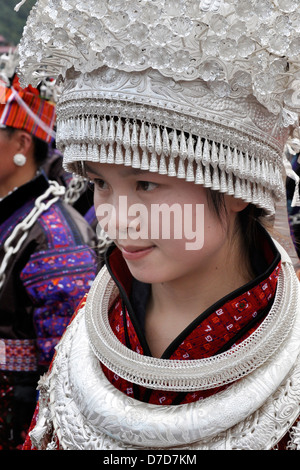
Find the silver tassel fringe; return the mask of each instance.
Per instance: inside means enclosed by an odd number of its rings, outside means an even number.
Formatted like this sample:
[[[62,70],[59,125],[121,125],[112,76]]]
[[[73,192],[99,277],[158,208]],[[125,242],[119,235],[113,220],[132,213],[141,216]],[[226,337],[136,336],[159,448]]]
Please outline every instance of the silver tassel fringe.
[[[272,212],[274,208],[272,200],[274,194],[278,194],[282,185],[280,171],[274,164],[256,155],[251,156],[235,148],[176,130],[172,130],[142,122],[131,121],[119,118],[107,117],[82,116],[81,118],[72,118],[58,123],[57,136],[57,144],[64,148],[65,166],[71,165],[77,161],[90,161],[104,163],[122,164],[143,170],[176,177],[198,184],[255,204]]]

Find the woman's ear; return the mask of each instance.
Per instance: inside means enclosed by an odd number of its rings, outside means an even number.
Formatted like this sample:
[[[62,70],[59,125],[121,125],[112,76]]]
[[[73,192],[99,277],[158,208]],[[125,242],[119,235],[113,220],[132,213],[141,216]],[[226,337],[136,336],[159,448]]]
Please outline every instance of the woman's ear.
[[[235,213],[243,211],[249,204],[249,203],[242,200],[243,199],[236,198],[232,196],[225,195],[226,205],[227,205],[227,209],[230,210]]]
[[[14,137],[17,141],[19,152],[27,156],[31,153],[33,152],[33,140],[31,134],[30,134],[25,131],[21,130],[17,131]]]

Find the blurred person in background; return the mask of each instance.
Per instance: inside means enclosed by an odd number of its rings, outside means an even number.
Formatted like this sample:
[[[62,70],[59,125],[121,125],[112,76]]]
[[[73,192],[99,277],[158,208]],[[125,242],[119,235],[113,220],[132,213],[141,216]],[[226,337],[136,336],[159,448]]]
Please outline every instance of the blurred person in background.
[[[16,74],[9,81],[5,76],[0,83],[0,398],[0,449],[14,450],[21,446],[35,406],[37,397],[36,387],[39,377],[49,365],[54,353],[54,349],[69,322],[76,306],[89,288],[97,272],[97,262],[95,232],[77,210],[64,201],[65,188],[56,181],[50,181],[41,167],[47,164],[48,151],[55,137],[54,128],[56,116],[54,103],[41,97],[38,90],[30,86],[25,89],[20,87]]]

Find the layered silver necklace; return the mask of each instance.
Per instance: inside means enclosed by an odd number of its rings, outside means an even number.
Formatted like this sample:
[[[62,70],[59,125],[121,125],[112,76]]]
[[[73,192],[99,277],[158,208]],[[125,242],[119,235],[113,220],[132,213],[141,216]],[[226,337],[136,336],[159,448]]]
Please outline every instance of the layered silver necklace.
[[[128,349],[117,340],[109,325],[108,312],[117,295],[116,287],[105,267],[99,274],[88,296],[86,304],[69,327],[57,349],[57,355],[50,374],[41,380],[40,412],[38,422],[31,434],[32,441],[38,448],[52,448],[57,438],[62,449],[168,449],[172,448],[197,449],[272,449],[293,425],[299,415],[300,389],[300,300],[299,283],[289,258],[280,247],[282,263],[274,304],[268,316],[248,340],[213,358],[190,361],[173,361],[142,356]],[[139,385],[161,390],[189,391],[206,389],[228,384],[226,389],[207,398],[193,403],[174,406],[155,405],[141,402],[125,395],[109,383],[102,370],[100,361],[115,373],[116,379],[122,378]],[[290,447],[295,448],[299,447],[300,430],[293,426]]]

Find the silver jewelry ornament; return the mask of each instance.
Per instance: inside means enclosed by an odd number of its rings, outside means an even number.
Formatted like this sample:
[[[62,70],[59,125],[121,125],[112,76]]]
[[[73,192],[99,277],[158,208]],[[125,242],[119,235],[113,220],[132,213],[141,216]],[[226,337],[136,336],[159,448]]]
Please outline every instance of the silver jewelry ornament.
[[[59,2],[51,0],[39,0],[29,16],[19,47],[20,56],[19,73],[22,87],[30,83],[35,86],[47,76],[61,77],[61,93],[57,108],[57,146],[64,155],[64,169],[81,177],[82,161],[118,164],[185,179],[243,200],[263,209],[270,215],[274,215],[276,202],[281,201],[285,193],[285,174],[282,156],[292,126],[297,127],[300,104],[297,94],[300,82],[296,77],[300,65],[297,2],[291,0],[265,1],[261,7],[253,2],[237,2],[233,0],[156,0],[141,0],[90,2],[88,7],[74,0]],[[77,10],[76,18],[70,18],[70,9]]]
[[[277,244],[282,257],[282,269],[279,288],[272,309],[272,319],[267,318],[258,329],[254,341],[244,341],[229,352],[208,359],[192,361],[172,361],[144,356],[129,350],[121,343],[112,350],[114,334],[107,319],[114,297],[114,289],[104,268],[97,276],[102,284],[102,302],[95,308],[90,309],[90,303],[101,299],[89,295],[86,303],[78,313],[57,348],[57,355],[50,372],[39,382],[40,398],[39,418],[35,427],[30,434],[33,445],[39,449],[51,449],[54,442],[59,442],[59,448],[67,450],[105,450],[154,449],[158,450],[177,449],[204,450],[268,450],[274,448],[284,435],[290,430],[289,448],[293,449],[299,447],[299,427],[293,425],[299,413],[300,375],[299,337],[300,332],[299,297],[299,283],[287,253]],[[142,402],[126,395],[115,388],[106,378],[99,362],[100,348],[104,353],[103,358],[105,362],[114,356],[118,361],[118,371],[114,371],[116,375],[133,379],[133,383],[151,383],[150,388],[166,389],[193,390],[194,383],[208,389],[213,377],[221,384],[230,383],[229,387],[202,400],[177,406],[171,405],[162,406]],[[239,369],[240,373],[234,377],[234,372]],[[99,323],[99,312],[102,318]]]
[[[19,153],[19,154],[14,155],[13,160],[15,165],[20,167],[24,166],[27,160],[25,156],[23,154]]]

